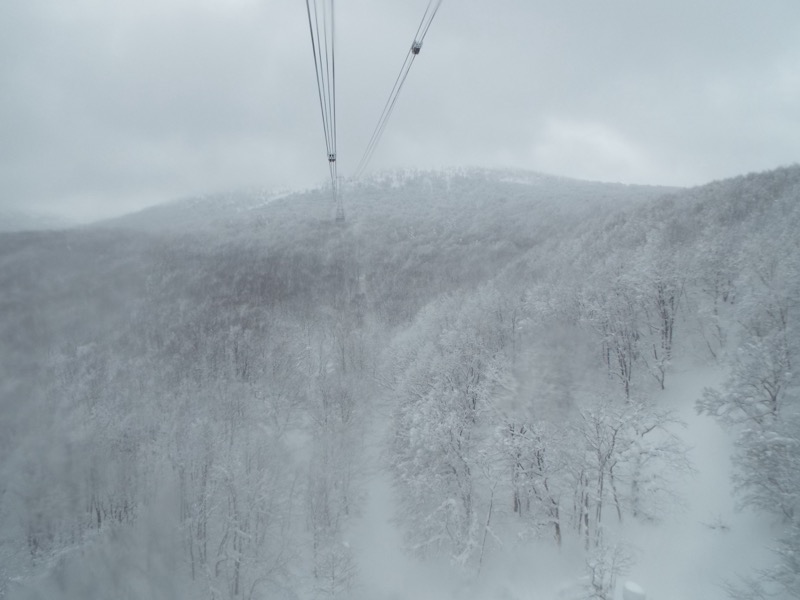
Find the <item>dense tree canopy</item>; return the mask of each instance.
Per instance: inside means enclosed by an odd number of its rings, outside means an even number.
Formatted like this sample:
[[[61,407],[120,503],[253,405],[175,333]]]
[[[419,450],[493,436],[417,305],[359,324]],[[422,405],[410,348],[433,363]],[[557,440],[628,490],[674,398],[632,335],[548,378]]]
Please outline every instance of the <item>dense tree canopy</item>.
[[[170,205],[108,223],[76,230],[0,234],[0,594],[13,598],[97,598],[112,586],[118,598],[360,598],[360,566],[347,540],[377,471],[391,476],[396,522],[412,555],[448,559],[470,574],[517,544],[579,545],[586,559],[586,598],[611,598],[616,579],[632,561],[622,541],[625,523],[658,521],[676,505],[673,482],[692,473],[677,416],[658,402],[680,361],[718,364],[727,377],[697,400],[697,409],[736,431],[735,485],[742,503],[784,519],[787,533],[778,540],[776,566],[733,593],[797,596],[800,472],[798,300],[800,289],[800,166],[680,190],[588,183],[516,172],[395,173],[344,187],[350,222],[335,226],[324,190],[275,198],[213,197]]]

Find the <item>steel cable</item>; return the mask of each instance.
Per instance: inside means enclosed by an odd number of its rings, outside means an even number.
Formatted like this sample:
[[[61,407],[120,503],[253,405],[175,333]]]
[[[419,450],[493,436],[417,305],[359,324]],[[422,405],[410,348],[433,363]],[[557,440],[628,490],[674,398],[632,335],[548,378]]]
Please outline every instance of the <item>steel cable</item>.
[[[337,173],[336,162],[336,117],[335,94],[335,53],[334,46],[335,38],[333,0],[328,0],[323,0],[322,15],[320,20],[320,12],[316,0],[306,0],[310,34],[314,59],[317,87],[330,174],[335,195]],[[330,1],[330,12],[327,8],[327,1]]]
[[[355,172],[356,179],[362,175],[369,163],[386,128],[390,116],[394,109],[398,97],[410,69],[434,18],[443,0],[429,0],[428,4],[416,32],[411,49],[409,50],[396,80],[363,155]]]

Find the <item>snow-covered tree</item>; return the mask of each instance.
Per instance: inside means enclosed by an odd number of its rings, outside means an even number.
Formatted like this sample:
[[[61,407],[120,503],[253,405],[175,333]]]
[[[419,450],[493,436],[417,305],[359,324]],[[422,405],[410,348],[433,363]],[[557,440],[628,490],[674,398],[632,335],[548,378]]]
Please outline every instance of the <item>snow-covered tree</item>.
[[[599,288],[591,291],[581,299],[581,308],[584,319],[599,336],[602,355],[609,374],[618,380],[627,399],[631,396],[635,370],[640,361],[641,353],[640,341],[641,335],[639,319],[640,306],[634,291],[629,288],[622,279],[607,289]]]
[[[623,542],[608,542],[603,534],[598,541],[588,553],[585,560],[586,566],[586,581],[582,598],[589,600],[614,600],[618,578],[627,574],[634,564],[633,553]]]
[[[565,511],[562,504],[567,496],[571,480],[569,448],[564,429],[543,421],[538,423],[511,423],[497,428],[498,445],[510,482],[513,513],[533,528],[549,530],[557,544],[562,545]]]
[[[468,304],[460,305],[455,298],[442,300],[429,307],[418,322],[417,337],[406,340],[412,346],[402,361],[404,372],[393,385],[398,404],[394,412],[390,444],[391,464],[410,547],[420,553],[443,552],[461,565],[470,561],[481,546],[480,519],[486,499],[476,485],[481,473],[482,453],[489,430],[489,415],[495,398],[504,392],[509,380],[509,363],[504,353],[508,337],[499,334],[500,319],[490,289]],[[497,320],[484,320],[487,314],[494,314]]]

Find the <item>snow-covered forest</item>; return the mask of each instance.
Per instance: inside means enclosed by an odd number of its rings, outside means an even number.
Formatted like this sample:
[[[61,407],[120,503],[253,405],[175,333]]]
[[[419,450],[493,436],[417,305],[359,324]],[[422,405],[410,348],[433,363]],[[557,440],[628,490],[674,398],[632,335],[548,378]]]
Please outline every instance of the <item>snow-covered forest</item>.
[[[564,600],[623,598],[663,598],[800,598],[800,306],[800,165],[685,189],[590,183],[517,171],[397,172],[342,186],[347,223],[335,224],[328,189],[286,194],[243,193],[179,201],[91,227],[0,234],[0,596],[12,599],[447,599]]]

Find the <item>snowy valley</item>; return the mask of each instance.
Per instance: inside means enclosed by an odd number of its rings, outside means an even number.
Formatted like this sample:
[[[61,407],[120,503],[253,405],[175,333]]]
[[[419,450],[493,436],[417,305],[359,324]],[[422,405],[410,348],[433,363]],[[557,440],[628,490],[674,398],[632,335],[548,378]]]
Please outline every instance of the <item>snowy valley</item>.
[[[794,166],[685,189],[586,182],[522,172],[470,170],[388,173],[341,187],[348,221],[336,225],[328,189],[276,194],[249,192],[181,201],[102,223],[68,230],[0,232],[0,598],[486,600],[745,599],[800,598],[800,377],[795,366],[800,357],[800,167]]]

